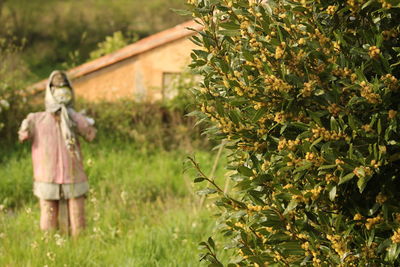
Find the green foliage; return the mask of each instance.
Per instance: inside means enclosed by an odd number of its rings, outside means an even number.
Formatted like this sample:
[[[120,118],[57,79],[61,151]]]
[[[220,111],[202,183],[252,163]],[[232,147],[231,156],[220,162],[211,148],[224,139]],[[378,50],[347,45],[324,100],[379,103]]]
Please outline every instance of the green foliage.
[[[136,103],[131,100],[121,100],[114,102],[104,102],[94,103],[84,102],[78,103],[77,107],[84,107],[86,114],[96,120],[96,125],[99,130],[99,135],[106,138],[127,140],[131,141],[133,146],[143,149],[163,149],[170,150],[179,148],[189,150],[202,147],[205,148],[209,146],[209,142],[201,134],[201,129],[194,127],[196,120],[194,117],[187,117],[185,111],[180,109],[174,109],[165,106],[160,103]]]
[[[17,111],[25,111],[30,104],[24,103],[24,98],[21,94],[21,89],[26,86],[26,79],[30,78],[30,73],[25,63],[21,57],[21,51],[22,47],[14,45],[12,43],[5,39],[0,38],[0,116],[0,138],[11,135],[9,134],[10,127],[17,120],[21,118]]]
[[[116,31],[118,32],[114,32],[112,36],[107,36],[104,41],[97,44],[97,49],[91,52],[90,53],[90,60],[92,60],[111,53],[115,51],[124,47],[130,43],[132,43],[138,40],[140,38],[136,35],[131,41],[126,39],[121,31]]]
[[[197,95],[201,110],[216,125],[207,131],[219,139],[225,139],[232,152],[230,168],[236,190],[227,194],[217,189],[220,198],[217,203],[223,211],[220,217],[223,226],[221,230],[229,239],[228,247],[235,249],[238,258],[231,259],[231,263],[247,266],[263,266],[269,264],[288,266],[308,265],[321,266],[400,265],[400,207],[398,203],[400,188],[398,161],[400,153],[399,104],[400,51],[398,47],[400,31],[400,4],[396,1],[337,1],[313,1],[189,0],[189,9],[205,28],[192,40],[202,48],[193,51],[191,67],[203,76],[202,88],[198,90]]]

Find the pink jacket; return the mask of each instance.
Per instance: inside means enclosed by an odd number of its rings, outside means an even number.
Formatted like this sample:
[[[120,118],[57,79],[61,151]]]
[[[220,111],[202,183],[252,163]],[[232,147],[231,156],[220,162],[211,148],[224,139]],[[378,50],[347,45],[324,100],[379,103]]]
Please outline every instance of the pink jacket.
[[[78,151],[74,152],[68,150],[61,132],[60,125],[53,114],[45,111],[45,112],[30,113],[23,122],[19,131],[19,139],[22,141],[29,139],[32,141],[32,158],[34,174],[34,180],[40,182],[48,182],[60,184],[77,183],[87,181],[87,177],[84,171],[79,143],[77,144]],[[70,109],[72,119],[76,124],[76,133],[82,136],[88,141],[92,141],[96,134],[96,129],[93,127],[85,116]]]

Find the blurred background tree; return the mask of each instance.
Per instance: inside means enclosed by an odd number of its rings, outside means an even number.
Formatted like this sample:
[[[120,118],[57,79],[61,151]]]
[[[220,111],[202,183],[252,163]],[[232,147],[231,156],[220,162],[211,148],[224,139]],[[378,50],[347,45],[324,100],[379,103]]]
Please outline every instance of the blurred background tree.
[[[113,1],[99,0],[89,0],[85,1],[69,0],[60,1],[48,0],[37,0],[33,1],[25,0],[0,0],[0,39],[5,39],[22,48],[20,55],[32,73],[31,80],[33,81],[45,78],[52,69],[64,67],[63,63],[73,60],[75,66],[88,60],[90,52],[96,49],[98,43],[105,40],[106,36],[111,36],[118,31],[128,41],[141,38],[172,26],[188,19],[172,12],[172,8],[181,8],[185,5],[181,0],[154,0],[144,2],[140,1],[118,0]]]

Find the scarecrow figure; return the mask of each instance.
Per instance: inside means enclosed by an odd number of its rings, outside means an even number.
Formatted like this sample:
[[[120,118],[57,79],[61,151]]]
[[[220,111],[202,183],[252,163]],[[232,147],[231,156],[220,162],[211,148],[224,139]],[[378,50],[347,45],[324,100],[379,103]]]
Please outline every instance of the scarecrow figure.
[[[22,123],[19,133],[20,142],[30,139],[32,143],[32,158],[34,173],[34,193],[40,200],[41,215],[40,220],[40,229],[45,230],[58,229],[58,217],[64,213],[64,223],[70,226],[71,235],[76,236],[85,227],[84,206],[85,195],[89,188],[87,178],[83,168],[81,153],[77,135],[84,137],[88,141],[93,141],[97,130],[93,127],[94,121],[73,110],[74,95],[73,88],[65,73],[60,71],[53,71],[49,77],[45,95],[45,104],[46,108],[45,112],[30,113]]]

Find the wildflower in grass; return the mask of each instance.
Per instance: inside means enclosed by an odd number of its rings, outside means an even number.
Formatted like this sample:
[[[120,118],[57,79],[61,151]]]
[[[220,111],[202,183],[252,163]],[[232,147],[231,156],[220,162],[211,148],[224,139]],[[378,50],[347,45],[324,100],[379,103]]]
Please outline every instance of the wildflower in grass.
[[[53,252],[50,251],[46,253],[46,255],[49,260],[54,261],[56,256],[57,255]]]
[[[87,162],[86,160],[86,164],[88,167],[92,167],[94,164],[94,162],[92,158],[88,158]]]
[[[127,203],[128,193],[126,191],[122,191],[120,195],[122,201],[125,205]]]
[[[30,246],[31,246],[32,249],[34,249],[38,248],[39,245],[38,244],[36,241],[33,241]]]
[[[56,245],[58,246],[62,246],[64,245],[66,241],[61,235],[57,234],[54,235]]]
[[[93,221],[98,221],[100,218],[100,214],[101,213],[97,212],[93,215]]]

